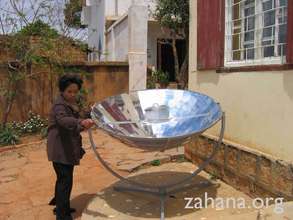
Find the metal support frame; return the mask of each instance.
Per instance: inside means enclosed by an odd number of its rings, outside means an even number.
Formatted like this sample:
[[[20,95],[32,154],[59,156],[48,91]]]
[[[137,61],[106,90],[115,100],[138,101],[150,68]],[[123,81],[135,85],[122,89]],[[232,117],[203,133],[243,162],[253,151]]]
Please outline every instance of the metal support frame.
[[[117,191],[128,191],[145,193],[154,195],[160,197],[160,210],[161,215],[160,219],[163,220],[165,219],[165,201],[168,195],[179,192],[186,188],[185,184],[189,182],[203,170],[212,160],[216,154],[219,149],[223,139],[225,127],[225,113],[223,113],[221,119],[221,126],[220,135],[217,142],[214,146],[213,151],[209,157],[189,176],[183,179],[171,184],[163,184],[159,186],[153,186],[146,184],[140,183],[124,177],[119,174],[112,169],[102,158],[98,151],[94,142],[91,129],[88,130],[89,137],[91,145],[96,157],[107,170],[114,176],[125,182],[131,186],[117,186],[113,188]],[[210,185],[210,183],[201,183],[196,186],[198,188],[202,188],[206,187]]]

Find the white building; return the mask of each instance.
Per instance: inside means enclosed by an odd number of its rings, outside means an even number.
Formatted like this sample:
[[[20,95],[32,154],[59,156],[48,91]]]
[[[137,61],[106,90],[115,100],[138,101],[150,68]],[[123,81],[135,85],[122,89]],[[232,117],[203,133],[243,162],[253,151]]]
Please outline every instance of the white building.
[[[94,48],[95,51],[89,55],[89,61],[124,61],[129,62],[130,77],[129,86],[130,90],[143,89],[146,87],[146,73],[147,67],[152,68],[162,69],[169,72],[171,80],[175,80],[174,73],[174,64],[171,45],[160,44],[160,39],[167,39],[169,35],[167,30],[163,30],[157,22],[152,18],[151,13],[155,8],[155,0],[87,0],[82,13],[82,23],[88,26],[88,44],[90,48]],[[178,40],[179,50],[183,52],[184,43]]]

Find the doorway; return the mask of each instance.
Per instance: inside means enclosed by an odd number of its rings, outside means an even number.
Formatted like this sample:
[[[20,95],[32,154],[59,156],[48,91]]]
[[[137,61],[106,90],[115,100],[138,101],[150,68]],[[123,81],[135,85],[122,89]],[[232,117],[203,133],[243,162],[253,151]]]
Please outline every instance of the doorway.
[[[174,62],[174,58],[173,54],[172,47],[170,44],[162,43],[165,39],[158,39],[157,42],[157,68],[169,73],[169,81],[171,82],[175,82],[176,80]],[[181,39],[177,39],[176,42],[176,47],[178,52],[179,64],[181,66],[184,60],[186,51],[186,41]]]

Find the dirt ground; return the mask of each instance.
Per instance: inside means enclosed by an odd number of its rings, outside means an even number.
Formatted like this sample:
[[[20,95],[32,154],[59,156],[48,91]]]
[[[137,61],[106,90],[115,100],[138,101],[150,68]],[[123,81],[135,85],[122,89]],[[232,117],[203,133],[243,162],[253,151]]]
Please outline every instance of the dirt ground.
[[[27,137],[34,141],[33,144],[23,145],[16,149],[5,147],[6,151],[0,151],[0,219],[18,220],[45,219],[45,220],[56,219],[52,212],[52,207],[48,203],[53,194],[56,177],[51,163],[47,160],[46,149],[46,140],[40,141],[38,137]],[[104,169],[100,163],[96,158],[90,146],[88,134],[83,132],[83,143],[86,153],[79,166],[75,166],[74,177],[74,182],[71,199],[71,206],[78,210],[74,215],[74,219],[80,219],[82,212],[92,198],[100,191],[118,180]],[[142,150],[127,146],[119,141],[98,130],[93,132],[93,136],[96,144],[99,151],[105,160],[120,174],[124,176],[128,175],[131,171],[140,165],[151,161],[155,159],[160,159],[183,153],[183,151],[173,150],[164,153],[150,152],[145,152]]]
[[[52,165],[47,159],[45,141],[37,145],[31,145],[27,147],[23,147],[17,150],[2,152],[0,156],[0,219],[27,220],[35,219],[39,220],[46,219],[44,220],[56,219],[52,212],[52,206],[47,205],[53,194],[56,177]],[[79,219],[83,210],[92,197],[99,191],[117,180],[103,168],[100,163],[96,160],[92,152],[88,147],[87,152],[80,165],[75,167],[74,176],[74,184],[71,199],[71,206],[77,208],[77,213],[74,215],[75,219]]]
[[[46,142],[44,141],[12,150],[7,150],[0,153],[0,219],[19,220],[54,220],[55,218],[52,212],[52,206],[47,205],[53,194],[55,177],[51,163],[47,161],[46,148]],[[128,192],[118,192],[113,190],[113,186],[122,185],[121,181],[114,177],[101,166],[90,146],[87,133],[83,133],[83,143],[87,153],[81,162],[80,166],[75,167],[74,176],[74,182],[71,199],[71,206],[77,209],[77,212],[73,215],[74,219],[90,220],[105,219],[129,220],[140,219],[144,220],[159,219],[159,198],[140,193]],[[121,175],[144,183],[148,183],[152,185],[165,183],[186,177],[195,169],[194,165],[188,162],[173,162],[174,158],[184,153],[182,148],[174,149],[164,152],[147,152],[143,150],[127,146],[119,141],[98,130],[94,132],[94,139],[98,149],[103,158]],[[251,207],[238,209],[213,207],[209,202],[208,207],[201,209],[185,209],[186,197],[192,198],[203,197],[205,192],[212,198],[224,197],[244,198],[248,205],[253,199],[220,181],[218,181],[204,190],[199,190],[195,187],[171,195],[166,201],[166,219],[182,220],[233,219],[243,220],[258,219],[259,211]],[[145,168],[136,170],[141,165],[157,159],[162,159],[169,162],[159,166],[146,166]],[[210,176],[202,171],[200,176],[194,179],[192,184],[197,184],[203,181],[210,181]],[[287,215],[264,219],[293,219],[293,212],[291,216]],[[288,209],[293,210],[291,205]]]

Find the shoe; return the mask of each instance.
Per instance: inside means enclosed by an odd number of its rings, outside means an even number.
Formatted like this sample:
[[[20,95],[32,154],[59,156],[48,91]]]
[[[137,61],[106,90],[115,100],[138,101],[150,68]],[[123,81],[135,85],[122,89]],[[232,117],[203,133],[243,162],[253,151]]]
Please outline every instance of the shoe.
[[[54,196],[48,204],[52,206],[55,206],[56,204],[56,200]]]
[[[70,213],[72,213],[76,212],[76,209],[74,208],[70,208]],[[53,214],[56,215],[56,206],[53,210]]]
[[[73,220],[72,216],[71,215],[68,215],[64,216],[56,216],[56,220]]]

